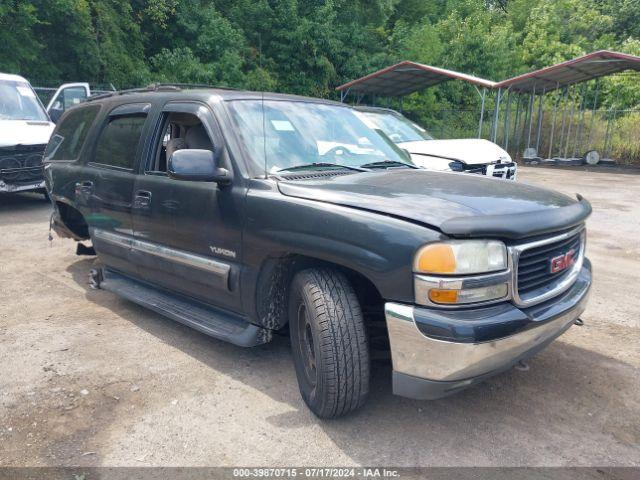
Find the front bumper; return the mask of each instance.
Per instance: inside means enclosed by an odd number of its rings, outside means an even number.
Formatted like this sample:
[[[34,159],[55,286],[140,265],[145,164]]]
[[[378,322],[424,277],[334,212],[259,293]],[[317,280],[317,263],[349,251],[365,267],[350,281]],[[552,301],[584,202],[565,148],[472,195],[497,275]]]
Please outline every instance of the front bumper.
[[[385,306],[385,313],[389,334],[393,368],[393,390],[396,395],[420,399],[434,399],[449,395],[505,370],[543,349],[570,327],[586,308],[591,282],[591,264],[586,258],[584,264],[573,286],[560,295],[544,303],[528,308],[519,308],[509,303],[480,308],[455,311],[444,311],[388,302]]]
[[[495,178],[510,180],[517,180],[517,165],[514,161],[508,163],[500,163],[480,164],[478,165],[474,164],[465,166],[463,172],[466,173],[477,174]]]
[[[44,190],[46,187],[44,180],[38,180],[33,182],[21,183],[7,183],[1,180],[0,181],[0,192],[9,193],[25,192],[30,191]]]

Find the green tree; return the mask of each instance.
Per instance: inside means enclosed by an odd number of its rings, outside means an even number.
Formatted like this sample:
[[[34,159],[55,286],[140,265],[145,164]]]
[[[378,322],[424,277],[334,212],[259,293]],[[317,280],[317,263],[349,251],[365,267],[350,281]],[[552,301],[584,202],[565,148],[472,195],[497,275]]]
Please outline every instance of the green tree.
[[[39,22],[36,6],[29,2],[23,2],[19,0],[5,1],[0,3],[0,71],[29,75],[34,71],[34,67],[38,65],[38,60],[43,53],[44,47],[32,34],[34,28]]]

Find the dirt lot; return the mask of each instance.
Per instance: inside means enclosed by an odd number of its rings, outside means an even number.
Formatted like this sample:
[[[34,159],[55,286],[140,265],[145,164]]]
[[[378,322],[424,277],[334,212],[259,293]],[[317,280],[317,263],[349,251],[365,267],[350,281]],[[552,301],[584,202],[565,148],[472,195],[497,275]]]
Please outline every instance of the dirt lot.
[[[350,417],[330,422],[319,421],[306,409],[298,393],[287,338],[253,349],[243,349],[219,342],[105,292],[88,290],[87,275],[92,259],[74,256],[75,242],[65,240],[46,241],[49,206],[36,194],[0,198],[0,465],[183,465],[331,465],[384,464],[398,466],[494,465],[507,466],[534,465],[640,465],[640,212],[640,175],[521,168],[521,181],[554,188],[570,194],[580,192],[592,202],[595,211],[589,222],[588,253],[594,264],[595,282],[590,306],[583,317],[586,326],[573,328],[529,363],[529,371],[513,370],[453,397],[433,402],[414,401],[392,396],[388,365],[375,366],[370,399],[365,408]]]

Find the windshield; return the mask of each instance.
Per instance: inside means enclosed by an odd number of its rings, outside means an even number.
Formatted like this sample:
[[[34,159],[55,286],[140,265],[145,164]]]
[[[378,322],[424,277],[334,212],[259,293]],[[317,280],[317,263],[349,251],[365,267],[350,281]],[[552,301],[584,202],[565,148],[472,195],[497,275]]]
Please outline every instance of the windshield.
[[[45,121],[49,120],[35,93],[29,84],[24,82],[5,80],[0,80],[0,120],[22,120]]]
[[[393,142],[398,143],[416,141],[431,140],[435,139],[426,130],[411,121],[402,115],[391,112],[383,111],[376,112],[368,111],[362,111],[361,113],[369,120],[375,124],[375,126],[385,133]]]
[[[288,101],[235,100],[228,103],[238,131],[256,169],[261,172],[272,173],[293,167],[314,169],[333,168],[337,166],[358,167],[378,162],[402,163],[406,164],[410,162],[397,147],[370,128],[348,107],[308,102]]]

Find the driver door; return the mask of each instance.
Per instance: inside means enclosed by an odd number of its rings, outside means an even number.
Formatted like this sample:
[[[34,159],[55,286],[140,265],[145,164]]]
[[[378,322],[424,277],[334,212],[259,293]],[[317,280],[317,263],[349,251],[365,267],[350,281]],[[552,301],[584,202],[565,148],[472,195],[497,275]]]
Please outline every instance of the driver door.
[[[83,102],[92,94],[88,83],[68,83],[60,86],[47,105],[47,112],[54,123],[57,123],[58,120],[67,109]]]
[[[170,102],[164,106],[157,122],[152,144],[142,172],[137,176],[133,194],[133,216],[134,234],[138,247],[133,250],[134,261],[139,267],[139,275],[148,282],[198,299],[207,303],[233,311],[241,311],[240,292],[238,281],[241,257],[241,206],[244,202],[243,187],[234,184],[222,187],[213,182],[176,180],[169,177],[167,170],[168,159],[175,149],[209,149],[222,148],[223,142],[215,118],[206,105],[188,102]]]

